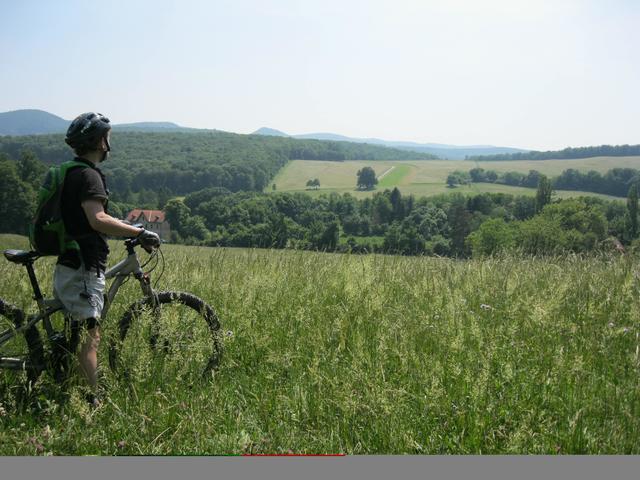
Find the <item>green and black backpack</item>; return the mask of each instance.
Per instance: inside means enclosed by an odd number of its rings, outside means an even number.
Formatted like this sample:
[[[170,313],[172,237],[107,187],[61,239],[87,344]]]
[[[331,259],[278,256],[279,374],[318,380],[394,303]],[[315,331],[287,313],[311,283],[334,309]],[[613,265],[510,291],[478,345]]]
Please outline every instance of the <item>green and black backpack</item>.
[[[76,167],[87,167],[86,163],[75,161],[67,161],[58,166],[51,167],[39,191],[38,198],[38,204],[35,216],[29,230],[29,237],[32,248],[42,255],[59,255],[69,250],[80,250],[77,242],[68,236],[63,222],[61,205],[62,199],[62,192],[66,175],[69,169]]]

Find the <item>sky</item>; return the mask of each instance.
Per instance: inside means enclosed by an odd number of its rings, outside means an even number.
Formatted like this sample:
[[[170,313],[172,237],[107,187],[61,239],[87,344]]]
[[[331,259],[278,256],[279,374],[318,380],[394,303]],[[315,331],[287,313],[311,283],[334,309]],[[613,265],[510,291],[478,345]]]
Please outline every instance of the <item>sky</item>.
[[[116,123],[143,121],[171,121],[184,126],[250,133],[264,126],[290,133],[332,132],[349,136],[462,145],[499,145],[544,150],[587,145],[640,143],[640,0],[305,0],[261,0],[116,0],[108,2],[75,1],[0,0],[0,112],[25,108],[43,109],[69,120],[84,111],[100,111]]]

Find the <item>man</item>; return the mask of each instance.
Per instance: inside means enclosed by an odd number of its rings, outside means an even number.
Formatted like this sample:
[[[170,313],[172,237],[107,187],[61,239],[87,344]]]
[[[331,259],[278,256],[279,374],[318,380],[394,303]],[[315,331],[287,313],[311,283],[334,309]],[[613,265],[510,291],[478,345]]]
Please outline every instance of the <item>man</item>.
[[[66,232],[79,244],[79,250],[70,250],[59,256],[54,275],[54,296],[62,302],[66,310],[76,321],[86,324],[88,335],[80,347],[79,356],[80,367],[93,393],[97,384],[97,351],[100,341],[99,321],[104,303],[105,276],[106,263],[109,250],[105,236],[137,237],[142,245],[148,248],[159,246],[160,240],[157,234],[122,222],[107,214],[108,194],[104,175],[97,166],[107,159],[110,148],[110,120],[99,113],[84,113],[73,120],[67,131],[65,141],[75,152],[77,161],[85,163],[87,168],[78,167],[70,169],[65,176],[61,202],[62,214]]]

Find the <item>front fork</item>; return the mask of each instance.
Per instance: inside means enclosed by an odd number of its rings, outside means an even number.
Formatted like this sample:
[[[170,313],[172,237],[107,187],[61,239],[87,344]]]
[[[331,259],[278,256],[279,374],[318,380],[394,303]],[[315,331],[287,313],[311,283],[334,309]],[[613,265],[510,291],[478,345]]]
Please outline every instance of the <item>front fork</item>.
[[[138,280],[139,280],[144,298],[149,299],[149,307],[151,308],[152,318],[150,336],[150,345],[152,349],[156,347],[159,335],[159,325],[160,303],[157,294],[152,287],[150,277],[147,273],[140,272],[135,275]]]

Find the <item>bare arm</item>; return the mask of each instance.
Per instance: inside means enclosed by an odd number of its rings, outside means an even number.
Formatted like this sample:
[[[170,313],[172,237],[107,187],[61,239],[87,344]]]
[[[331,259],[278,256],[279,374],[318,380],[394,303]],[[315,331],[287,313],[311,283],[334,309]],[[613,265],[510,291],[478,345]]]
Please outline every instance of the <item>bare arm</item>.
[[[144,230],[130,225],[129,225],[107,214],[104,210],[102,202],[96,199],[90,199],[82,202],[81,205],[83,209],[91,227],[95,230],[106,235],[124,237],[135,237]]]

